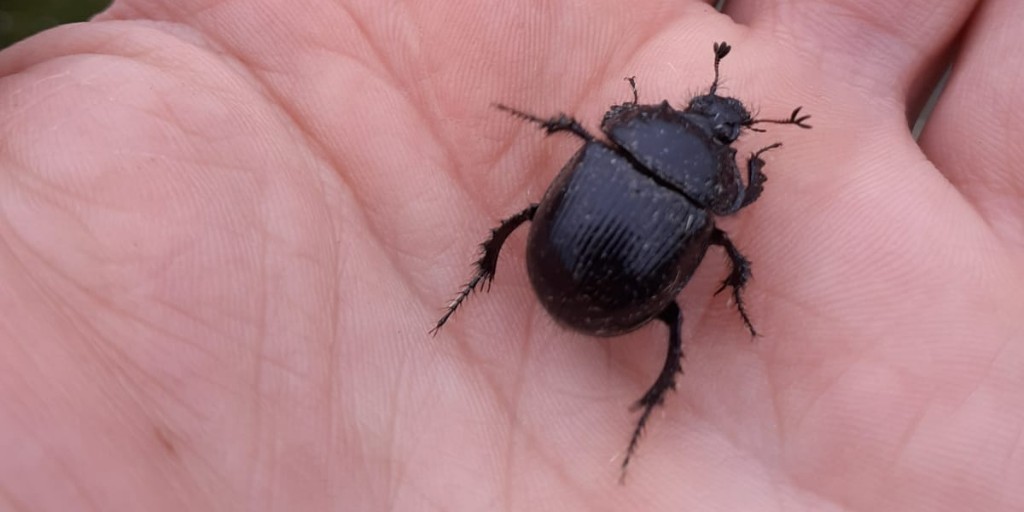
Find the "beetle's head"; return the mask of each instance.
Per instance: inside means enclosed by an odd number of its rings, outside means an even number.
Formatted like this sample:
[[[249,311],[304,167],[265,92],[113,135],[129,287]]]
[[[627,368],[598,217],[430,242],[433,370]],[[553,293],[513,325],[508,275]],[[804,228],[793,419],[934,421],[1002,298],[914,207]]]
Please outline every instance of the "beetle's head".
[[[730,144],[738,138],[743,128],[747,128],[753,131],[765,131],[752,126],[759,123],[794,124],[806,129],[811,128],[806,122],[810,115],[800,115],[801,108],[797,107],[788,119],[754,119],[744,105],[737,99],[730,97],[720,96],[716,94],[719,84],[719,68],[721,61],[731,50],[731,46],[724,42],[713,44],[715,58],[714,63],[714,78],[708,94],[697,96],[691,99],[686,111],[707,118],[711,127],[712,135],[715,139],[724,144]]]
[[[713,44],[715,58],[714,63],[714,80],[707,95],[695,96],[688,105],[687,112],[699,115],[705,118],[709,121],[714,138],[724,144],[729,144],[735,141],[739,136],[742,128],[750,125],[752,121],[751,115],[739,100],[731,97],[720,96],[716,94],[719,83],[719,66],[721,61],[731,50],[731,46],[724,42]]]
[[[725,144],[729,144],[735,141],[739,136],[742,128],[751,125],[752,117],[740,100],[730,97],[725,97],[712,94],[697,96],[692,99],[687,107],[687,111],[705,117],[710,123],[714,137],[719,141]]]

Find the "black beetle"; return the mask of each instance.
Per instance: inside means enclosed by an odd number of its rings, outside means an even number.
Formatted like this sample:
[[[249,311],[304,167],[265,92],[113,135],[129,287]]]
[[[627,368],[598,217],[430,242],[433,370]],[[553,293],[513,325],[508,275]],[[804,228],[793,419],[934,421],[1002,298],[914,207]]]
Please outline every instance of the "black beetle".
[[[524,222],[533,221],[527,241],[528,275],[540,302],[557,322],[581,332],[599,336],[613,336],[637,329],[656,317],[669,327],[668,351],[661,374],[633,408],[642,409],[621,467],[625,471],[653,408],[661,404],[682,368],[681,313],[675,298],[697,268],[710,245],[723,246],[732,268],[716,294],[730,286],[742,320],[753,336],[757,335],[745,310],[741,292],[750,277],[750,263],[714,223],[714,216],[731,215],[759,198],[764,182],[762,153],[782,145],[775,143],[754,152],[747,161],[747,182],[744,186],[732,144],[743,130],[759,123],[791,124],[810,129],[798,106],[787,119],[754,119],[738,99],[717,95],[720,62],[732,48],[725,42],[714,44],[714,80],[707,95],[695,96],[682,111],[667,103],[639,105],[635,81],[628,77],[634,100],[609,108],[600,126],[608,141],[595,138],[578,121],[563,114],[545,119],[499,104],[495,107],[538,125],[550,134],[567,130],[585,142],[554,179],[541,201],[502,221],[483,244],[476,271],[431,331],[435,334],[473,290],[493,280],[499,253],[507,237]]]

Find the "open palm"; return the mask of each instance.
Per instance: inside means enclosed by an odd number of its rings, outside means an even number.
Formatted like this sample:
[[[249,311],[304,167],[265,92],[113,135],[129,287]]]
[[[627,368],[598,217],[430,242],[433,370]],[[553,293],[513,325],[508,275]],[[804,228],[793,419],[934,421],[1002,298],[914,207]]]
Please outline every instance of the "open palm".
[[[0,504],[34,510],[791,510],[1016,510],[1024,506],[1024,196],[1021,64],[1020,1],[947,1],[733,0],[724,16],[701,2],[412,2],[242,2],[125,0],[92,23],[51,31],[0,53],[0,305]],[[762,337],[751,342],[732,304],[711,294],[728,269],[716,248],[680,298],[687,357],[678,390],[655,415],[622,487],[617,469],[636,416],[627,411],[660,369],[666,334],[659,323],[619,338],[596,339],[566,331],[547,317],[532,295],[523,265],[524,232],[509,239],[491,293],[475,295],[434,339],[426,333],[469,272],[477,245],[497,221],[536,200],[579,142],[563,135],[545,139],[535,127],[489,107],[496,100],[546,117],[563,110],[594,130],[607,106],[631,98],[624,76],[636,75],[642,101],[682,104],[711,83],[712,42],[725,40],[735,48],[723,65],[723,93],[742,99],[766,117],[786,116],[796,105],[813,115],[811,131],[779,126],[740,138],[741,154],[780,140],[785,146],[766,155],[766,192],[755,205],[720,223],[755,265],[745,300]],[[918,146],[906,128],[956,39],[962,43],[947,90]]]

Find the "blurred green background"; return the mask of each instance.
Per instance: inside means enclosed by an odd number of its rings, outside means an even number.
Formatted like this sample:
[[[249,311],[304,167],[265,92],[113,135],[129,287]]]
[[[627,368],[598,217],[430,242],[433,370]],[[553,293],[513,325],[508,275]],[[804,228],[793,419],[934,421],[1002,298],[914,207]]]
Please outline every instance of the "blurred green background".
[[[109,5],[112,0],[0,0],[0,48],[8,46],[35,33],[60,24],[86,20]]]

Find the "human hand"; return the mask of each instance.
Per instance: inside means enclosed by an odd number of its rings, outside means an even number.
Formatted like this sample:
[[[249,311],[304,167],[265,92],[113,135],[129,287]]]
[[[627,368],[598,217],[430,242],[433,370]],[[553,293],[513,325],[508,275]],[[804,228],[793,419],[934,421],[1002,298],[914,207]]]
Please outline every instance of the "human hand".
[[[1024,351],[1024,176],[1016,168],[1021,155],[1020,1],[990,0],[969,20],[977,1],[732,1],[727,11],[740,25],[699,2],[477,3],[342,3],[120,1],[97,22],[55,29],[0,54],[1,302],[4,309],[0,347],[0,496],[13,508],[131,510],[703,510],[1014,510],[1023,507]],[[621,338],[595,339],[566,331],[549,320],[532,295],[523,264],[524,233],[509,240],[491,293],[475,295],[435,339],[426,333],[469,270],[477,245],[497,220],[536,200],[578,143],[567,137],[551,137],[488,106],[499,101],[543,115],[565,110],[594,130],[607,106],[630,98],[623,76],[637,75],[641,102],[683,102],[709,84],[711,43],[725,40],[735,47],[722,68],[723,91],[770,115],[784,116],[799,104],[814,118],[811,132],[781,126],[740,138],[741,154],[778,140],[786,145],[766,155],[766,191],[756,204],[720,224],[754,262],[745,300],[762,337],[751,343],[732,305],[712,293],[727,270],[715,248],[682,295],[686,373],[650,425],[624,486],[616,485],[618,465],[635,418],[627,409],[657,374],[664,348],[664,326],[655,324]],[[918,146],[906,128],[957,35],[964,38],[952,78]]]

